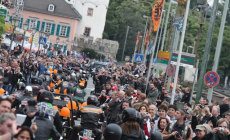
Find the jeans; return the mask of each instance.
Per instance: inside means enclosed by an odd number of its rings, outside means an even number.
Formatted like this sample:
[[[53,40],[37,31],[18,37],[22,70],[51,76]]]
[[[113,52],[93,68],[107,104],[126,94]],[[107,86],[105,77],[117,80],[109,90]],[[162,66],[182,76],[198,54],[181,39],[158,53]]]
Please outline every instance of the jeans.
[[[31,78],[31,74],[29,73],[30,74],[26,74],[26,85],[29,85],[30,83]]]

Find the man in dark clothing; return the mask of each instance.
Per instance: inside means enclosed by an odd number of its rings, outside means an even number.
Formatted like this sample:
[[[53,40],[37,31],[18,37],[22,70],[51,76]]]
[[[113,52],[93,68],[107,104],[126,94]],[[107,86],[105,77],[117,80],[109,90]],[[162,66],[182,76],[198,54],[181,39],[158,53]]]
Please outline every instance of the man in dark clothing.
[[[181,100],[181,102],[188,103],[189,103],[190,97],[191,96],[189,87],[186,87],[183,91],[184,94]]]
[[[230,105],[230,98],[229,97],[225,97],[222,101],[224,103],[220,105],[220,116],[223,116],[225,112],[229,110],[230,108],[229,103]]]

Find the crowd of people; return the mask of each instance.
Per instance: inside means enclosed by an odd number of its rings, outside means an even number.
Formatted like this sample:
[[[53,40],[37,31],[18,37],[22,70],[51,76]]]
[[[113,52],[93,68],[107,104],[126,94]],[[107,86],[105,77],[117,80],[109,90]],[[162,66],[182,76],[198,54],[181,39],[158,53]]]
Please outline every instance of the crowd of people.
[[[199,104],[194,104],[190,101],[191,89],[178,83],[174,100],[174,104],[170,104],[171,96],[171,87],[168,91],[164,85],[165,75],[151,75],[149,79],[146,78],[146,73],[139,70],[138,66],[128,62],[124,65],[117,65],[114,63],[108,63],[108,65],[95,68],[93,65],[94,61],[84,58],[80,60],[75,57],[62,55],[52,56],[48,56],[44,54],[34,55],[30,55],[26,52],[14,53],[8,57],[7,51],[1,49],[0,82],[0,140],[7,140],[13,138],[19,140],[25,139],[30,140],[62,139],[77,140],[80,136],[84,137],[85,130],[92,130],[93,136],[95,140],[103,139],[108,140],[207,140],[230,140],[230,97],[224,97],[221,103],[214,101],[209,106],[207,98],[201,97]],[[87,94],[85,90],[87,86],[87,80],[92,77],[95,90]],[[80,126],[73,122],[72,119],[77,121],[81,117]],[[21,115],[25,115],[24,119],[20,121]]]

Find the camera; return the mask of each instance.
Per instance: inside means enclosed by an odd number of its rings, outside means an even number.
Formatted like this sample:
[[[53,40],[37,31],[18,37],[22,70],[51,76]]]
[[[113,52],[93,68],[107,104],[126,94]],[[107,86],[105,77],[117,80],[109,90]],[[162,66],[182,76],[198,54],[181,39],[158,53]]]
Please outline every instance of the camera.
[[[200,108],[203,109],[205,107],[202,105],[200,105]]]
[[[176,135],[177,138],[180,138],[181,136],[178,132]]]
[[[224,127],[220,127],[217,129],[221,132],[223,132],[225,128]]]

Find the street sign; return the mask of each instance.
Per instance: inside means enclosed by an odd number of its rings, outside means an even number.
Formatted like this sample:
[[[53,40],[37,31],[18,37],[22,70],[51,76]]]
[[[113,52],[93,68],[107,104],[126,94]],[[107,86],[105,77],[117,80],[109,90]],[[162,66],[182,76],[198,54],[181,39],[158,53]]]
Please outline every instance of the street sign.
[[[212,71],[210,71],[206,73],[204,79],[205,84],[209,87],[214,87],[218,85],[219,81],[219,76],[216,72]]]
[[[183,64],[192,65],[193,66],[195,59],[195,54],[185,53],[183,52],[181,55],[181,62],[179,62]],[[173,62],[177,62],[178,54],[177,50],[176,52],[175,50],[172,54],[172,60]]]
[[[174,74],[175,70],[173,66],[171,64],[167,69],[167,74],[168,76],[172,76]]]
[[[40,37],[39,42],[39,44],[45,45],[47,41],[47,38],[43,37]]]
[[[139,70],[142,72],[146,70],[146,65],[145,64],[141,64],[139,67]]]
[[[142,63],[144,56],[143,54],[136,54],[135,57],[134,62],[138,63]]]

